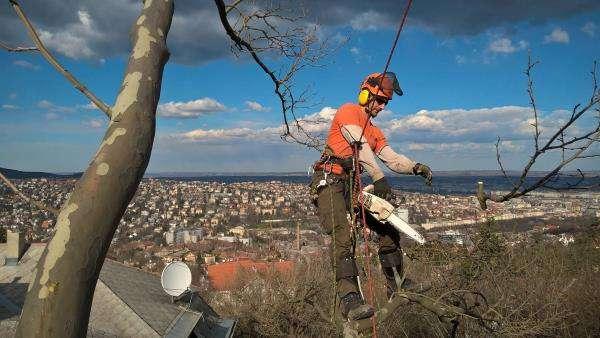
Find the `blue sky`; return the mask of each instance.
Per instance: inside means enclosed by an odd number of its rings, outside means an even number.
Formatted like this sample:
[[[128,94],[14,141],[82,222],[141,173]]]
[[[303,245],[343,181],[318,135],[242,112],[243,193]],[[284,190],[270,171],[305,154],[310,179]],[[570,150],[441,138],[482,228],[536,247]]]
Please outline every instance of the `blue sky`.
[[[389,69],[396,72],[406,95],[395,98],[373,122],[383,129],[393,149],[437,170],[497,169],[494,145],[498,136],[502,138],[502,155],[508,169],[519,169],[531,154],[531,112],[524,73],[528,52],[540,63],[533,69],[535,95],[541,114],[542,136],[547,135],[566,117],[574,104],[588,102],[592,89],[590,71],[594,60],[600,60],[600,4],[596,1],[532,1],[525,4],[507,4],[501,1],[483,1],[469,5],[456,2],[415,0]],[[172,54],[164,74],[154,149],[147,172],[303,171],[320,156],[315,150],[281,141],[277,135],[283,120],[271,81],[248,57],[233,57],[212,2],[178,1],[168,43]],[[107,118],[97,110],[37,53],[10,53],[0,49],[0,166],[17,169],[64,172],[84,170],[96,151],[107,125]],[[296,78],[297,87],[313,86],[315,107],[297,113],[305,120],[330,119],[339,105],[355,100],[359,83],[366,74],[382,70],[405,2],[381,0],[375,8],[355,1],[305,2],[307,15],[302,22],[317,26],[319,34],[343,43],[324,60],[325,67],[304,69]],[[43,6],[32,0],[22,5],[48,47],[53,50],[63,65],[109,105],[113,104],[120,86],[128,53],[128,32],[140,9],[140,2],[113,0],[100,2],[45,1]],[[13,46],[31,46],[24,29],[6,3],[0,9],[0,41]],[[588,159],[571,168],[598,169],[598,159]],[[591,116],[578,124],[577,134],[596,121]],[[548,169],[557,157],[543,159],[535,169]],[[327,123],[314,127],[317,133],[327,130]]]

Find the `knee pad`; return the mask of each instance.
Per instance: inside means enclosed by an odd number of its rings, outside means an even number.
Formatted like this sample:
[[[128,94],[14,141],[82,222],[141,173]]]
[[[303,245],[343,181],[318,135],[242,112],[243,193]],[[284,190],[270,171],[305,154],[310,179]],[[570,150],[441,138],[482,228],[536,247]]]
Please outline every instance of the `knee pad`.
[[[402,265],[403,259],[401,252],[398,250],[393,250],[395,251],[382,252],[378,253],[381,265],[384,268],[390,268],[400,266]]]

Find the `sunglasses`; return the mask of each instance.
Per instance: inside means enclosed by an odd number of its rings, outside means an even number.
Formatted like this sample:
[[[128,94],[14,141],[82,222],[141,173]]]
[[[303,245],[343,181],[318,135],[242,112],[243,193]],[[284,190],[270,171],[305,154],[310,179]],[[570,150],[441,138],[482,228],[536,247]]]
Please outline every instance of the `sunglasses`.
[[[378,104],[383,105],[387,105],[388,101],[389,100],[383,97],[378,96],[374,96],[374,99]]]

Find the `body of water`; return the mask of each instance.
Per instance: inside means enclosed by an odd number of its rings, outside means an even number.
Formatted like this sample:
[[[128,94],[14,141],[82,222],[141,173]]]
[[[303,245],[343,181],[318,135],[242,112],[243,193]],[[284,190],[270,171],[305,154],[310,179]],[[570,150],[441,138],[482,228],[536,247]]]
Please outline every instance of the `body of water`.
[[[414,192],[433,193],[437,194],[474,195],[477,182],[483,181],[486,191],[510,190],[512,187],[511,183],[505,178],[501,176],[469,175],[471,176],[435,176],[431,187],[424,184],[422,177],[408,176],[396,176],[388,175],[387,178],[394,189]],[[213,175],[209,176],[168,177],[168,179],[187,181],[201,181],[230,183],[249,182],[264,182],[277,181],[304,184],[309,184],[310,180],[310,176],[296,176],[272,175],[250,176],[242,175],[238,176],[230,175],[224,176]],[[585,185],[595,185],[590,191],[600,191],[600,178],[596,177],[585,181]],[[565,178],[560,181],[552,184],[555,186],[566,186],[566,184],[575,184],[578,180],[574,178]],[[527,185],[537,181],[540,177],[534,177],[526,180]],[[365,177],[363,184],[368,184],[371,182]],[[518,181],[518,177],[509,177],[514,182]],[[542,189],[537,191],[554,191],[552,190]]]

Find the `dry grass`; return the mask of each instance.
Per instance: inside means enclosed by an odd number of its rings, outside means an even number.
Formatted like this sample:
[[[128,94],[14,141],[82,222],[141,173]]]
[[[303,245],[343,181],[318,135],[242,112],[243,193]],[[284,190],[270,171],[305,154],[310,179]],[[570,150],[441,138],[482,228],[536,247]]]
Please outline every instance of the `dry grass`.
[[[600,230],[595,226],[577,236],[575,243],[565,246],[557,242],[539,239],[515,246],[509,246],[502,235],[494,233],[489,227],[483,228],[473,240],[475,245],[472,250],[433,243],[423,247],[407,248],[407,275],[414,279],[429,279],[435,287],[426,294],[430,298],[465,309],[468,315],[442,320],[418,304],[410,304],[398,311],[378,329],[379,337],[503,336],[600,336]],[[340,336],[339,315],[334,316],[333,284],[331,267],[326,259],[299,262],[294,273],[286,276],[271,272],[263,274],[241,274],[238,288],[225,295],[213,295],[212,302],[221,314],[239,319],[237,335],[242,336]],[[385,303],[383,278],[374,262],[374,280],[377,308]]]

